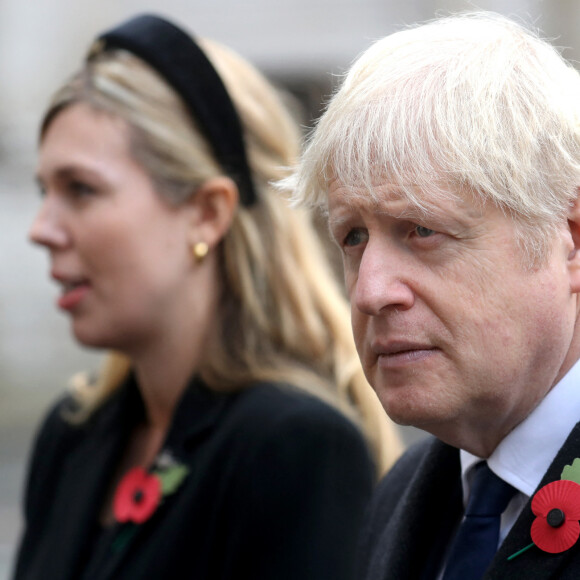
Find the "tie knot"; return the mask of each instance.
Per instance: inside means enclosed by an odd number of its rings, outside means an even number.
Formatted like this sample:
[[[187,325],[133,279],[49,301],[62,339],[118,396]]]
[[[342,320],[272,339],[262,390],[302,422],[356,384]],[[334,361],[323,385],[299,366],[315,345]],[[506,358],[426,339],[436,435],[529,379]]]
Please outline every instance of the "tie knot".
[[[493,473],[486,462],[482,462],[475,467],[475,473],[469,498],[465,514],[468,516],[499,516],[506,508],[509,502],[516,492],[516,489]]]

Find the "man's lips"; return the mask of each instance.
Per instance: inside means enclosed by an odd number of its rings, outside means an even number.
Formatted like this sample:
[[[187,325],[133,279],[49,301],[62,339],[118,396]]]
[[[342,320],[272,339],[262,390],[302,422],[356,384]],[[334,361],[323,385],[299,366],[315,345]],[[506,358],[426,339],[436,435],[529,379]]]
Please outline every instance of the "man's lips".
[[[427,342],[422,342],[402,340],[390,340],[388,341],[375,341],[371,344],[371,348],[374,353],[378,355],[396,355],[405,352],[410,351],[431,350],[435,348],[433,345]]]
[[[399,340],[384,342],[374,342],[371,346],[372,352],[377,356],[379,364],[382,368],[394,368],[424,361],[440,351],[438,348],[427,342],[420,342]]]

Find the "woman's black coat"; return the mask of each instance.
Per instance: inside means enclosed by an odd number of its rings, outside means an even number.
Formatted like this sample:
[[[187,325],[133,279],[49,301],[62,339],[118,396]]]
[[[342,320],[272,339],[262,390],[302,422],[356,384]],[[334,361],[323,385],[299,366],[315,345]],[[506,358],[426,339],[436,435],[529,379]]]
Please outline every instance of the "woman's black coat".
[[[143,405],[133,380],[129,380],[89,421],[77,427],[62,419],[62,411],[70,401],[64,400],[50,413],[38,436],[30,467],[25,504],[25,528],[16,564],[14,580],[196,579],[200,580],[352,580],[355,547],[361,516],[371,492],[373,472],[366,445],[356,427],[331,407],[297,389],[287,386],[261,383],[235,394],[216,394],[194,379],[182,397],[163,448],[191,470],[179,489],[165,499],[148,521],[138,526],[128,541],[124,535],[133,524],[118,524],[107,532],[98,531],[97,518],[129,433],[143,415]]]

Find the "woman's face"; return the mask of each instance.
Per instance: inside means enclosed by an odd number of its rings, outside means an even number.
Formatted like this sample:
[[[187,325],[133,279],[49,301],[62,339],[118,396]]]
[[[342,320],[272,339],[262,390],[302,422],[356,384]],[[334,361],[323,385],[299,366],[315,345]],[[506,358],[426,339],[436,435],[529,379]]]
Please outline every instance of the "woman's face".
[[[191,224],[189,206],[172,207],[156,192],[149,176],[131,156],[128,127],[122,120],[95,110],[84,104],[75,104],[58,114],[48,127],[40,147],[37,176],[43,196],[42,205],[30,231],[30,240],[47,248],[50,254],[51,276],[61,288],[57,306],[71,316],[74,335],[82,343],[89,346],[112,348],[131,354],[135,349],[146,348],[151,340],[164,340],[183,320],[183,312],[195,298],[192,262],[188,237]]]

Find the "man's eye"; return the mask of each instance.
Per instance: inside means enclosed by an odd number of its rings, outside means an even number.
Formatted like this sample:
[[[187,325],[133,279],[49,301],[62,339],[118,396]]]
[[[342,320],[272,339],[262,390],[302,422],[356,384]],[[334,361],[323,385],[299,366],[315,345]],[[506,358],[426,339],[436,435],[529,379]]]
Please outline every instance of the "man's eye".
[[[359,229],[354,229],[349,231],[343,241],[343,246],[348,247],[353,247],[365,242],[366,240],[366,234],[363,230]]]
[[[415,226],[415,231],[418,237],[423,238],[429,237],[437,232],[434,231],[434,230],[427,228],[423,226]]]

